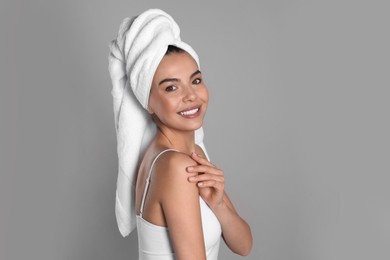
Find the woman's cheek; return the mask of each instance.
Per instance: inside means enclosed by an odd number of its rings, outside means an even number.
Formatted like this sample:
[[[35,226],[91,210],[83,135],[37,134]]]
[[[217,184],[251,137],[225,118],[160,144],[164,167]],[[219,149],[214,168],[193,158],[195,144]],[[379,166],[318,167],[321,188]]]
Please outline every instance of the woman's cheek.
[[[202,99],[206,102],[208,102],[208,90],[206,86],[203,86],[202,89],[201,96],[202,94]]]

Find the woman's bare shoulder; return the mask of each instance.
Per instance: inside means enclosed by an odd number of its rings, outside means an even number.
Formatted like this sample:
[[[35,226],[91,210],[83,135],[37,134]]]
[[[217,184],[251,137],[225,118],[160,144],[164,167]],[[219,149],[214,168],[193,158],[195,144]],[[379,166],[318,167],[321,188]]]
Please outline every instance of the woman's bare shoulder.
[[[187,167],[192,166],[197,164],[190,156],[184,153],[176,151],[168,151],[162,154],[155,164],[154,175],[161,177],[164,179],[171,178],[179,178],[179,179],[183,178],[187,179],[190,174],[186,171]]]

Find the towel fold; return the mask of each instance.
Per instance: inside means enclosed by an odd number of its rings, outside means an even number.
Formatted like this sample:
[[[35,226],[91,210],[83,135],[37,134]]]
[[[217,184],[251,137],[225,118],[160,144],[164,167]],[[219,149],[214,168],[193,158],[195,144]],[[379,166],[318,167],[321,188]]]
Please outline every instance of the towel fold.
[[[150,9],[136,17],[124,19],[120,26],[117,38],[110,43],[109,70],[112,82],[113,109],[117,139],[118,173],[116,194],[115,211],[118,227],[123,237],[128,236],[136,226],[135,205],[135,187],[139,164],[147,147],[155,135],[156,127],[151,117],[147,111],[150,90],[153,77],[158,66],[165,54],[169,45],[173,45],[182,49],[189,53],[199,65],[199,60],[195,51],[180,39],[180,30],[177,24],[170,15],[159,9]],[[195,141],[206,152],[203,142],[203,129],[201,128],[195,131]]]

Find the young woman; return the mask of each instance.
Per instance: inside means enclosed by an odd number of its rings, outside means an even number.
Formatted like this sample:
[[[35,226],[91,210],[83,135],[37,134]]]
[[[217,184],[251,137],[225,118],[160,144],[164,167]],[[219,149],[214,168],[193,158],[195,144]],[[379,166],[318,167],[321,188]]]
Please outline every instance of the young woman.
[[[217,259],[221,236],[232,251],[243,256],[248,255],[252,246],[252,238],[249,226],[238,214],[224,189],[224,172],[208,161],[207,155],[200,145],[196,144],[195,133],[202,126],[208,103],[208,92],[198,65],[197,58],[190,48],[172,41],[175,45],[168,44],[151,77],[146,109],[157,129],[142,155],[137,171],[134,204],[139,242],[139,259],[174,259],[197,260],[206,259],[210,260]],[[157,15],[167,15],[160,10]],[[162,28],[157,21],[156,28]],[[176,46],[184,46],[187,50]],[[162,45],[159,39],[158,46]]]

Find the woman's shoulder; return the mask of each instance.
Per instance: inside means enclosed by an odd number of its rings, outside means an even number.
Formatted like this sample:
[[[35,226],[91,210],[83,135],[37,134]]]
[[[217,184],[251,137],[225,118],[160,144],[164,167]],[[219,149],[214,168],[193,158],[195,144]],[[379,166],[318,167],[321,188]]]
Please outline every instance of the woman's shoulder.
[[[160,155],[154,166],[156,172],[164,172],[165,175],[175,174],[177,172],[181,172],[186,171],[187,166],[195,165],[196,163],[189,155],[179,151],[171,149],[164,149],[157,154],[161,154]]]
[[[178,202],[177,197],[193,198],[197,198],[199,194],[198,188],[195,183],[187,181],[189,177],[196,175],[187,171],[187,167],[197,165],[196,161],[191,158],[188,154],[176,151],[167,151],[162,154],[155,164],[151,181],[154,182],[156,194],[158,194],[160,203],[166,207],[172,203],[177,204]]]
[[[190,155],[176,150],[164,148],[160,148],[155,150],[154,154],[154,158],[158,157],[152,166],[152,170],[151,179],[157,183],[162,186],[167,185],[179,185],[184,183],[188,183],[188,177],[194,175],[187,172],[187,167],[197,165],[196,161],[192,159]]]

